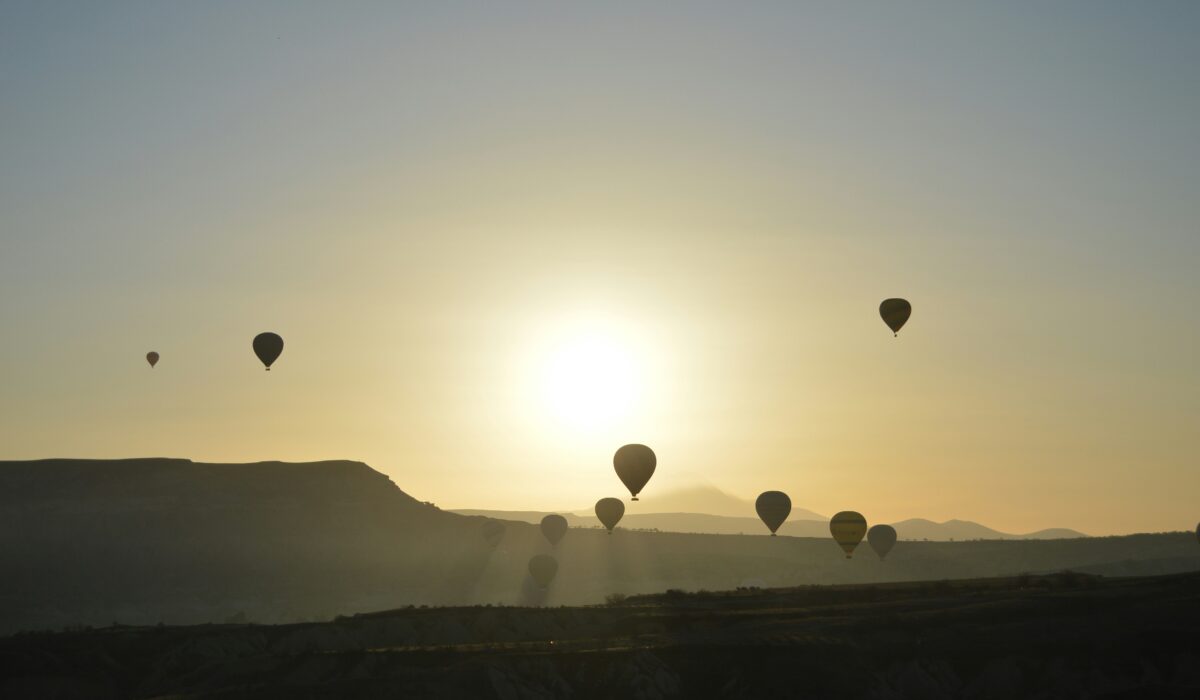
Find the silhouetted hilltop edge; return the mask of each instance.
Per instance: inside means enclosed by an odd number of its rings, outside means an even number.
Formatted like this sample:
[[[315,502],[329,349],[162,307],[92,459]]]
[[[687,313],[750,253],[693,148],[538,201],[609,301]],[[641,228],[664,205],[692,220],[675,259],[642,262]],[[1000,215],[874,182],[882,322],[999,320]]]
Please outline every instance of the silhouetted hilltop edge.
[[[295,463],[276,461],[245,463],[208,463],[176,458],[133,458],[108,460],[84,459],[49,459],[25,461],[0,461],[0,504],[38,505],[66,499],[114,504],[139,502],[146,506],[156,498],[217,499],[270,504],[281,499],[298,499],[321,502],[347,498],[386,499],[409,508],[427,507],[401,490],[385,475],[358,461],[341,460]]]

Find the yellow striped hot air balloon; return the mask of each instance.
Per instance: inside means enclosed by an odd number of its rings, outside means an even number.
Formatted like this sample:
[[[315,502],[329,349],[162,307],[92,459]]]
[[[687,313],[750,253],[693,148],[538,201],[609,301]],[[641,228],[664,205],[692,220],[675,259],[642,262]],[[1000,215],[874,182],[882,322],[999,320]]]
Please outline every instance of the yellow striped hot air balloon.
[[[866,535],[867,529],[867,520],[860,514],[853,511],[844,511],[836,514],[830,521],[830,531],[833,538],[845,553],[846,558],[851,558],[853,551]]]

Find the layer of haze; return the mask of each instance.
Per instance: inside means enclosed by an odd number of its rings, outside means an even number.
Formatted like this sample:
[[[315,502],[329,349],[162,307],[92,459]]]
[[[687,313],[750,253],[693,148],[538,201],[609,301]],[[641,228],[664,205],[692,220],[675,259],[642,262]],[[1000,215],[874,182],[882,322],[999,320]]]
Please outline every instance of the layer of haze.
[[[817,513],[856,508],[873,520],[970,518],[1009,532],[1064,525],[1091,533],[1191,529],[1198,518],[1195,432],[1200,424],[1200,230],[1200,5],[1193,3],[622,3],[427,3],[423,10],[394,3],[7,3],[0,17],[0,458],[162,456],[231,461],[359,458],[388,473],[404,490],[445,507],[565,509],[623,493],[611,470],[611,452],[625,441],[652,444],[661,464],[637,509],[652,512],[654,493],[709,482],[745,498],[775,488]],[[896,340],[877,318],[876,305],[886,296],[909,297],[916,313]],[[280,332],[288,347],[270,375],[251,356],[250,339],[261,330]],[[152,348],[163,355],[155,371],[142,358]]]

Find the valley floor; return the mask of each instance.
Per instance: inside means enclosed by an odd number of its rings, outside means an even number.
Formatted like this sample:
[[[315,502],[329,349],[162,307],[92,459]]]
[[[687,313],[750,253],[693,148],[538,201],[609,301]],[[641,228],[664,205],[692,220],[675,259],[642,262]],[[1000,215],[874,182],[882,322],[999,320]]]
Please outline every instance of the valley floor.
[[[622,600],[606,606],[547,608],[495,607],[404,609],[338,619],[327,623],[95,629],[52,633],[28,633],[0,639],[0,696],[18,698],[219,698],[373,698],[378,697],[469,698],[1071,698],[1200,697],[1200,574],[1120,579],[1067,573],[997,579],[698,593],[671,592]]]

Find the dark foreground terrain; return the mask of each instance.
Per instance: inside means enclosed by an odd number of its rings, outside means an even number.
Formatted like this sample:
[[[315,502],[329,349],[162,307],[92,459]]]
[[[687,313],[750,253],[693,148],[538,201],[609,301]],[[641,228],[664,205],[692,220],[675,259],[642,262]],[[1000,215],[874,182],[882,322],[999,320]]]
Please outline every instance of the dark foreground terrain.
[[[631,597],[607,606],[546,608],[494,607],[407,609],[341,618],[331,622],[267,626],[226,624],[183,627],[121,627],[52,633],[28,633],[0,639],[0,697],[74,698],[173,697],[373,698],[377,697],[566,698],[1144,698],[1200,698],[1200,574],[1118,579],[1067,573],[998,579],[821,587]]]

